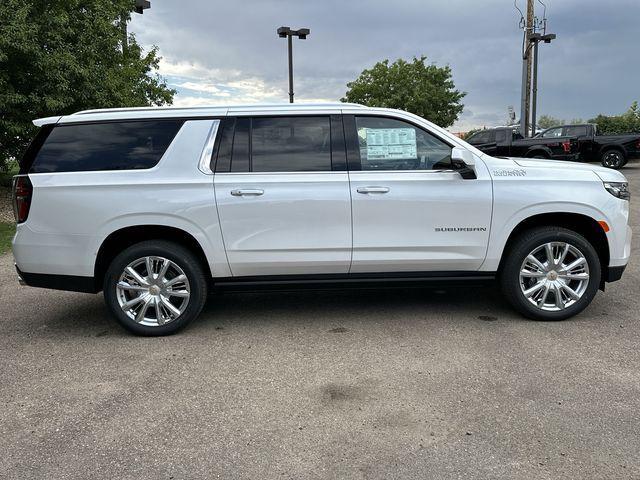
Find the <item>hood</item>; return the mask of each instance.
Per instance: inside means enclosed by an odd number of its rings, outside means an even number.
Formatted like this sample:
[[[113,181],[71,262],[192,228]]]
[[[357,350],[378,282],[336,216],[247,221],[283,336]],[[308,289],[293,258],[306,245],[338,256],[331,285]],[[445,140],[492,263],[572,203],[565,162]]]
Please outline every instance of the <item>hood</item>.
[[[586,163],[540,159],[518,158],[508,158],[521,167],[540,168],[566,171],[569,173],[576,170],[585,171],[591,171],[603,181],[614,182],[626,182],[627,180],[623,174],[616,170]]]

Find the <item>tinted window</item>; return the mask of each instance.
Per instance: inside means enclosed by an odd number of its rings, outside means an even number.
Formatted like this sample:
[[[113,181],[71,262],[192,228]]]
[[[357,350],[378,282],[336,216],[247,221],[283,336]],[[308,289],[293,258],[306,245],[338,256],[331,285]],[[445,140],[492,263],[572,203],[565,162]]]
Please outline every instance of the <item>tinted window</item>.
[[[585,126],[568,126],[570,127],[565,127],[565,131],[564,135],[567,136],[586,136],[587,134],[587,127]]]
[[[252,122],[251,137],[251,159],[253,172],[323,171],[331,171],[331,146],[330,123],[329,117],[271,117],[269,118],[254,118]]]
[[[489,143],[490,133],[489,131],[483,131],[477,133],[470,137],[471,138],[467,141],[470,143],[476,145],[476,144]]]
[[[560,127],[558,128],[553,128],[546,131],[542,133],[542,137],[547,138],[561,137],[562,135],[562,128]]]
[[[498,130],[496,131],[495,142],[500,143],[502,143],[506,141],[507,139],[507,131],[505,130]]]
[[[181,127],[183,120],[162,120],[160,121],[145,121],[115,122],[96,124],[68,125],[57,125],[50,133],[36,157],[31,169],[32,173],[139,169],[151,168],[156,165]]]
[[[29,173],[37,155],[53,128],[53,124],[49,124],[42,127],[29,145],[19,162],[20,168],[20,174],[27,174]]]
[[[451,147],[447,144],[425,131],[405,122],[393,119],[377,117],[356,117],[356,124],[362,170],[420,170],[447,169],[451,168]]]

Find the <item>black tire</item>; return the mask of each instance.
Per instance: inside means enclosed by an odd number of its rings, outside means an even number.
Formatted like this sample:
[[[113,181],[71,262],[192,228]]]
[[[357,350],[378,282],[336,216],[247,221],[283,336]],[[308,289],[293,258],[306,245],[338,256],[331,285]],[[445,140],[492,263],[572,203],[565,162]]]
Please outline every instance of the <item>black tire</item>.
[[[602,152],[600,159],[602,166],[618,170],[624,166],[627,162],[624,153],[619,150],[615,149],[610,149]]]
[[[104,297],[107,305],[113,315],[120,324],[128,330],[136,334],[146,336],[160,336],[173,334],[183,328],[198,316],[202,310],[207,298],[208,283],[201,262],[187,249],[173,242],[159,240],[141,242],[126,249],[114,258],[105,274],[104,283]],[[116,287],[122,274],[127,266],[139,259],[150,256],[166,258],[172,262],[181,269],[188,280],[190,296],[184,309],[176,318],[161,325],[145,325],[138,323],[121,308]],[[157,310],[155,314],[158,317]]]
[[[505,253],[505,257],[500,274],[500,282],[503,294],[509,303],[519,312],[526,317],[537,320],[554,321],[563,320],[578,314],[588,306],[596,295],[601,279],[601,264],[597,253],[593,246],[581,235],[571,230],[559,227],[550,226],[531,229],[520,234]],[[589,279],[585,290],[581,297],[574,303],[561,310],[555,311],[544,310],[532,304],[525,296],[521,287],[520,278],[520,272],[526,257],[538,247],[550,242],[563,242],[576,248],[585,257],[588,267]],[[554,292],[552,298],[556,297]]]

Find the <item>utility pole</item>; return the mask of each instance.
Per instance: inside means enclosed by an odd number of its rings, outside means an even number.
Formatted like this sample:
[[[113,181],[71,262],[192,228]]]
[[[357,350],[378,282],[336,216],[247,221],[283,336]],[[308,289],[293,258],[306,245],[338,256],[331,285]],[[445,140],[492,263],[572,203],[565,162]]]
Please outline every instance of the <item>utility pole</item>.
[[[522,77],[521,107],[520,112],[520,132],[524,137],[528,137],[529,129],[529,111],[531,88],[531,45],[530,38],[534,31],[534,0],[527,0],[527,11],[524,29],[523,54]]]
[[[288,65],[289,87],[289,102],[294,103],[293,74],[292,41],[292,37],[295,36],[302,40],[306,38],[310,33],[310,30],[306,28],[296,30],[292,30],[290,27],[284,26],[277,29],[277,33],[280,38],[287,38],[288,44]]]
[[[537,118],[537,98],[538,60],[538,46],[540,42],[549,43],[556,38],[556,34],[543,34],[535,33],[529,38],[533,45],[533,84],[532,89],[531,112],[531,128],[532,134],[535,134]]]

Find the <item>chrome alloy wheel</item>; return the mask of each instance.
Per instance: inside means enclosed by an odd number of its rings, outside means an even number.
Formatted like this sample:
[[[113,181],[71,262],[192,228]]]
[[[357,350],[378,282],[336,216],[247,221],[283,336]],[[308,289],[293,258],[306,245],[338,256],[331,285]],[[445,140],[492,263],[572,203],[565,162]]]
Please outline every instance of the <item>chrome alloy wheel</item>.
[[[561,311],[574,304],[584,295],[589,283],[589,269],[587,260],[582,252],[574,246],[564,242],[550,242],[542,245],[533,250],[525,259],[521,265],[519,278],[521,290],[527,300],[539,309],[546,311]]]
[[[190,286],[186,274],[177,264],[166,258],[154,256],[147,256],[131,262],[124,270],[120,277],[116,286],[116,293],[118,302],[123,311],[137,323],[147,326],[161,326],[178,318],[188,306],[190,297]]]

